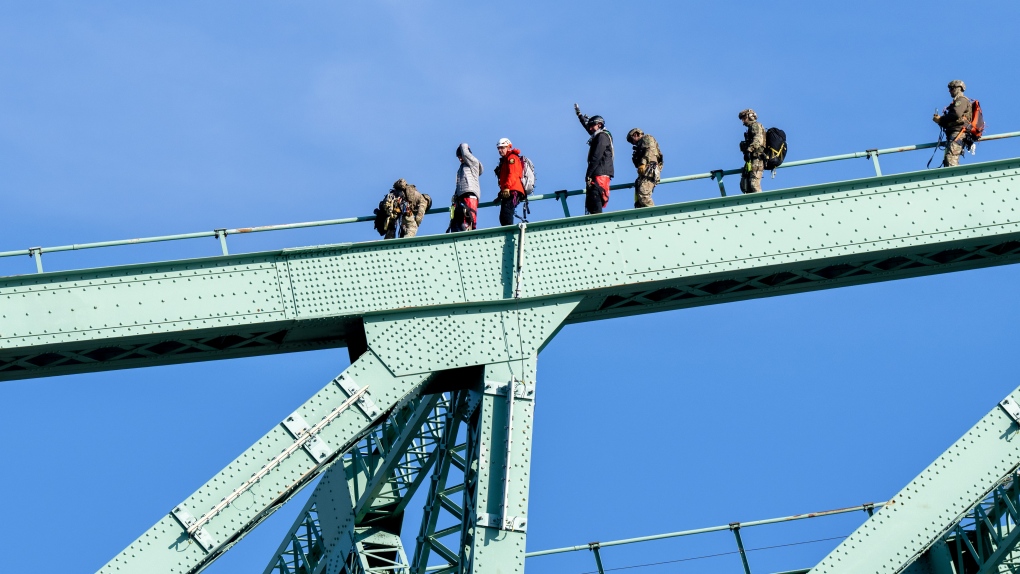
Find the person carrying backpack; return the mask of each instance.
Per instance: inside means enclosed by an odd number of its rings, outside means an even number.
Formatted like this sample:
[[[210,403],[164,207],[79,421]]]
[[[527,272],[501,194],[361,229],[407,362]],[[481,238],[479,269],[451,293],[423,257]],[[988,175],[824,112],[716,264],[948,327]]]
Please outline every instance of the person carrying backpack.
[[[967,87],[962,80],[951,80],[948,85],[948,89],[953,100],[943,111],[942,116],[936,112],[933,116],[933,121],[939,125],[945,132],[946,142],[943,167],[957,166],[965,148],[964,141],[966,135],[966,129],[972,122],[972,101],[963,94]]]
[[[500,156],[500,161],[494,171],[497,178],[500,191],[498,197],[501,203],[499,218],[501,226],[513,225],[515,212],[519,203],[526,195],[524,185],[522,181],[523,169],[523,163],[520,149],[513,148],[511,141],[507,138],[501,138],[497,144],[497,149]]]
[[[455,232],[477,229],[477,216],[478,204],[481,194],[479,178],[483,170],[482,164],[472,153],[467,143],[461,143],[456,150],[456,155],[460,162],[456,178],[456,186],[452,201],[453,205],[453,211],[449,231]]]
[[[740,189],[743,194],[761,192],[761,181],[764,170],[764,163],[763,159],[766,145],[765,130],[761,123],[757,122],[757,116],[753,109],[746,109],[739,112],[738,117],[746,128],[743,139],[739,145],[745,163],[741,172]]]
[[[589,117],[581,113],[579,106],[575,102],[574,109],[579,121],[591,136],[588,141],[589,149],[585,179],[586,185],[586,213],[593,214],[601,213],[608,203],[610,192],[610,182],[614,175],[614,152],[612,135],[605,127],[604,119],[597,115]]]
[[[414,185],[402,178],[397,180],[380,205],[377,211],[377,230],[379,226],[379,220],[384,218],[385,239],[415,237],[419,226],[426,212],[431,206],[431,199],[429,195],[420,193]]]
[[[627,139],[633,146],[632,160],[637,172],[637,178],[634,185],[635,192],[634,201],[634,208],[649,207],[654,206],[652,194],[656,185],[659,181],[663,162],[663,157],[655,138],[649,134],[644,134],[640,128],[633,128],[627,135]]]

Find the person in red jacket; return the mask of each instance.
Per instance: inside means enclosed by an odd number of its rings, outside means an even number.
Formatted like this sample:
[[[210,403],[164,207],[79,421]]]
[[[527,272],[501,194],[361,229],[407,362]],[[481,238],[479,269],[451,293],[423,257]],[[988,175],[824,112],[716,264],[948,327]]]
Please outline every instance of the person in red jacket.
[[[501,208],[499,218],[500,224],[504,226],[513,224],[516,207],[525,196],[524,188],[521,179],[523,172],[520,150],[513,147],[509,139],[501,138],[497,144],[500,160],[498,165],[494,170],[498,180]]]

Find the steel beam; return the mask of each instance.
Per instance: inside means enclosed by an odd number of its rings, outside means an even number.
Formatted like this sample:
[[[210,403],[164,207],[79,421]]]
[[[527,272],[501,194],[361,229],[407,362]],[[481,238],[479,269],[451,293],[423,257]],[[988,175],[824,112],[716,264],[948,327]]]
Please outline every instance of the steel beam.
[[[360,508],[374,510],[372,517],[399,515],[420,482],[416,474],[427,474],[431,460],[428,454],[428,445],[442,439],[449,400],[437,394],[414,398],[393,411],[382,424],[378,425],[338,462],[325,473],[266,568],[264,574],[318,573],[329,565],[328,571],[338,572],[353,549],[351,541],[355,539],[355,528],[364,524],[364,516],[359,520],[356,510]],[[379,503],[375,498],[378,494],[374,488],[366,489],[357,485],[370,483],[382,474],[389,474],[393,494]],[[382,463],[364,465],[364,453],[375,452],[381,447],[389,453]],[[363,491],[360,501],[352,502],[353,493]],[[361,469],[370,469],[373,474],[362,476]],[[415,428],[419,435],[406,438]],[[321,527],[323,523],[330,527],[324,533]]]
[[[461,574],[496,574],[523,573],[528,515],[528,502],[535,389],[535,356],[519,361],[486,365],[478,406],[468,423],[467,433],[468,459],[465,481],[461,540],[457,572]]]
[[[1020,158],[957,167],[660,206],[528,224],[523,300],[581,297],[568,323],[1020,262]],[[362,319],[402,310],[457,312],[513,302],[518,229],[511,227],[402,240],[369,242],[0,279],[0,380],[343,346]]]
[[[972,557],[977,559],[983,573],[995,570],[1004,558],[1015,549],[1020,531],[1014,528],[1016,519],[1010,499],[996,494],[1004,484],[1011,483],[1020,464],[1020,388],[1017,388],[875,514],[811,570],[812,574],[900,573],[934,547],[938,550],[947,535],[955,534],[956,542],[968,547]],[[969,517],[976,523],[969,531],[974,534],[974,543],[960,524]],[[989,508],[981,503],[987,499],[997,500],[992,520],[988,520]],[[1005,535],[1002,530],[1004,524],[1010,530]]]
[[[318,574],[338,571],[353,548],[355,526],[352,503],[343,464],[337,463],[330,467],[323,475],[294,525],[290,529],[263,574]]]
[[[392,410],[413,401],[436,371],[471,367],[495,360],[533,365],[533,358],[556,332],[577,303],[578,299],[562,301],[541,301],[504,307],[486,306],[457,313],[409,312],[373,317],[363,324],[367,350],[344,372],[170,513],[99,571],[105,574],[124,573],[198,572],[213,561],[369,433]],[[411,441],[408,434],[394,426],[392,443],[406,446],[382,453],[371,463],[399,470]],[[416,477],[408,486],[403,475],[395,487],[407,496],[411,486],[422,482]],[[375,474],[367,473],[365,485],[372,485]],[[421,417],[416,404],[410,418]],[[430,457],[413,453],[419,462]],[[457,349],[456,353],[445,354],[445,349]],[[420,462],[407,464],[420,469]]]
[[[467,448],[466,443],[460,441],[458,435],[461,419],[468,414],[467,403],[458,397],[458,407],[447,414],[446,427],[447,431],[437,453],[437,461],[434,467],[412,562],[412,573],[424,574],[433,553],[444,562],[444,567],[437,570],[437,574],[448,574],[456,571],[458,563],[458,551],[455,544],[450,544],[449,540],[459,542],[463,521],[463,507],[454,500],[464,491],[464,477],[467,467],[464,454]]]
[[[198,572],[213,561],[330,465],[341,454],[350,448],[396,404],[414,392],[419,392],[431,372],[395,377],[374,353],[368,351],[339,376],[192,495],[178,505],[147,532],[101,569],[102,573],[172,573]],[[333,501],[341,510],[344,505],[341,499]]]

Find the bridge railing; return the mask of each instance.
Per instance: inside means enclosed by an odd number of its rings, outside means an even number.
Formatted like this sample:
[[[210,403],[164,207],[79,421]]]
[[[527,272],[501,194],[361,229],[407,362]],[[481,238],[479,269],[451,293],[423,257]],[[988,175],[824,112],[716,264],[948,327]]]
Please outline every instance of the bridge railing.
[[[50,253],[202,238],[214,238],[218,240],[222,254],[229,254],[227,236],[233,235],[338,225],[374,221],[375,215],[361,216],[296,223],[253,227],[225,228],[189,233],[48,247],[33,247],[17,250],[0,252],[0,257],[30,256],[34,259],[37,273],[43,273],[42,254]],[[935,148],[939,143],[932,142],[882,149],[875,149],[817,158],[784,162],[779,169],[853,159],[864,158],[871,159],[877,176],[883,176],[878,157],[882,155]],[[708,172],[660,179],[660,185],[711,178],[717,182],[721,196],[728,195],[722,178],[728,175],[737,175],[741,173],[739,169],[715,170]],[[529,201],[560,200],[565,217],[571,216],[567,202],[567,197],[585,194],[585,189],[557,191],[529,196]],[[983,136],[981,142],[1020,137],[1020,131]],[[449,207],[439,207],[428,210],[427,214],[449,213]],[[611,190],[634,188],[633,182],[610,186]],[[479,208],[497,206],[500,202],[495,201],[479,202]]]
[[[609,547],[625,545],[725,531],[731,531],[734,535],[736,550],[727,554],[739,554],[745,574],[752,574],[746,554],[757,549],[745,549],[740,531],[747,528],[832,516],[856,512],[866,512],[870,518],[876,509],[885,506],[885,501],[844,508],[747,522],[735,522],[724,525],[632,538],[602,542],[590,542],[585,544],[538,551],[526,552],[525,557],[530,558],[581,551],[591,551],[598,574],[604,574],[605,570],[602,562],[601,549]],[[810,569],[789,571],[777,574],[806,574]],[[449,566],[430,566],[426,572],[444,569]],[[633,565],[614,569],[624,569],[637,568],[645,565]],[[688,561],[699,557],[682,559],[677,561]],[[720,556],[720,554],[714,554],[703,558]]]

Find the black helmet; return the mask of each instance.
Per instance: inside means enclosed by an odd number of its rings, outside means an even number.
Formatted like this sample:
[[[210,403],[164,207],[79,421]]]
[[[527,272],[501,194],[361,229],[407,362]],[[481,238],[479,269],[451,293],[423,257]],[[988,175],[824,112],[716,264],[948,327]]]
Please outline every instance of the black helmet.
[[[590,117],[587,122],[585,127],[591,127],[600,124],[604,126],[605,122],[603,118],[599,115],[595,115]]]

